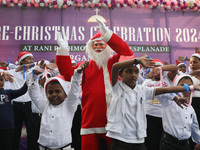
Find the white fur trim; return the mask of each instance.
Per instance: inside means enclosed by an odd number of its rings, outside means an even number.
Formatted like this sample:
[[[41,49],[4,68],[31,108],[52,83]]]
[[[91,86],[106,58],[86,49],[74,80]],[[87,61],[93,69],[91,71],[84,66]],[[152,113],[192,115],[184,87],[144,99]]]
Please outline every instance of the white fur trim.
[[[112,88],[110,80],[109,71],[108,73],[107,62],[106,65],[103,66],[103,69],[104,81],[105,86],[106,100],[107,107],[108,109],[111,101],[112,95]]]
[[[104,127],[100,128],[102,127],[98,128],[86,128],[88,129],[84,128],[81,128],[81,134],[80,132],[81,135],[94,134],[94,133],[101,134],[106,133],[106,131]]]
[[[108,42],[110,40],[113,33],[109,28],[106,33],[103,35],[101,37],[104,42]]]
[[[173,86],[177,86],[179,81],[184,77],[190,77],[192,81],[192,79],[190,75],[182,74],[180,75],[179,75],[175,77],[173,82]]]
[[[66,82],[60,78],[58,77],[53,77],[51,78],[50,78],[46,81],[44,86],[45,88],[45,94],[46,92],[46,86],[53,80],[57,80],[59,82],[66,94],[67,96],[69,91],[69,86],[67,84],[67,82]]]
[[[98,40],[102,40],[102,38],[96,38],[90,41],[92,41],[93,42]]]
[[[160,62],[155,62],[155,65],[159,65],[162,66],[164,65]]]
[[[22,60],[27,57],[30,56],[34,57],[33,56],[32,54],[26,54],[22,56],[19,60],[20,63],[21,61]]]
[[[191,56],[195,56],[199,58],[200,60],[200,55],[196,53]]]
[[[182,63],[180,63],[176,66],[185,65],[186,67],[186,64]]]
[[[69,56],[69,51],[63,50],[57,50],[56,55],[58,55]]]

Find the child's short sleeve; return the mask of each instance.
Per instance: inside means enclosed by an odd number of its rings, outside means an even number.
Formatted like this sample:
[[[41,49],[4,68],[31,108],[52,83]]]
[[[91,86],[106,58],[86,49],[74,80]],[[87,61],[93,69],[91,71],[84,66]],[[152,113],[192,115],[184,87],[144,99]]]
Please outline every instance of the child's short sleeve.
[[[113,93],[114,92],[116,92],[119,86],[119,82],[120,83],[118,79],[114,86],[112,86]]]
[[[149,87],[143,86],[141,90],[142,90],[142,94],[143,92],[146,98],[146,100],[152,99],[150,100],[154,99],[155,95],[155,87]]]

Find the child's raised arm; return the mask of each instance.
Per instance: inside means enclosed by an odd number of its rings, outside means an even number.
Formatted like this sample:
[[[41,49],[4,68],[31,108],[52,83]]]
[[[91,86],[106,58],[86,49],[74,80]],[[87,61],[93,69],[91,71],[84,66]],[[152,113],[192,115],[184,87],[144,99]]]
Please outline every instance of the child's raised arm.
[[[197,90],[200,91],[200,85],[189,86],[186,84],[183,85],[185,86],[176,86],[162,87],[156,88],[155,92],[155,96],[156,95],[167,93],[172,93],[181,92],[188,91],[188,92],[193,90]]]
[[[77,72],[80,73],[85,69],[88,67],[89,63],[90,62],[86,61],[80,65],[79,66],[77,69]]]
[[[168,71],[168,74],[167,75],[169,79],[173,81],[173,80],[177,74],[178,67],[175,65],[163,65],[165,66],[157,67],[156,66],[155,71],[160,71],[159,67],[160,68],[162,69],[162,72],[167,71]]]
[[[136,58],[120,62],[115,63],[112,68],[111,77],[111,82],[112,86],[114,86],[118,79],[118,75],[119,71],[124,69],[133,65],[141,64],[143,67],[147,67],[147,68],[151,66],[154,63],[150,62],[153,60],[151,59],[150,59],[143,57],[138,57],[140,58]]]

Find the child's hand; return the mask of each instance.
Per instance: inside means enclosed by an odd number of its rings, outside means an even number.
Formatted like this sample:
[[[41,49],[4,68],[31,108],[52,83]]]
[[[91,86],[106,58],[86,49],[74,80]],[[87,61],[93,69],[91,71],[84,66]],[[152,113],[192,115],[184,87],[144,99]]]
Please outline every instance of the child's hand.
[[[0,64],[2,67],[7,67],[8,63],[5,61],[1,61]]]
[[[46,64],[46,68],[50,70],[55,70],[53,69],[57,68],[57,64],[55,63],[48,63],[50,64]]]
[[[160,74],[160,68],[159,67],[155,67],[153,70],[153,76],[161,75]]]
[[[184,62],[186,59],[186,57],[184,56],[179,56],[177,59],[182,62]]]
[[[3,76],[6,81],[8,81],[12,83],[13,82],[13,78],[14,76],[6,72],[3,72]]]
[[[198,48],[199,47],[195,47],[195,53],[200,53],[200,52]]]
[[[145,68],[149,68],[153,65],[155,64],[151,61],[154,59],[151,59],[143,57],[138,57],[140,58],[137,58],[138,63],[140,64]]]
[[[31,67],[33,67],[31,66],[35,64],[23,64],[25,65],[22,65],[18,66],[15,70],[15,72],[18,72],[23,70],[23,66],[25,67],[25,72]]]
[[[200,148],[200,144],[196,144],[194,147],[194,150],[199,150]]]
[[[187,107],[188,107],[188,103],[189,103],[188,99],[187,99],[183,97],[179,97],[177,101],[176,99],[176,104],[183,109],[183,108],[182,104]]]
[[[90,62],[86,61],[80,65],[77,69],[77,72],[80,73],[85,69],[88,67],[89,63]]]
[[[43,58],[40,62],[40,64],[38,59],[36,65],[33,69],[33,73],[37,75],[42,74],[40,73],[44,72],[44,70],[46,66],[46,63],[45,65]]]

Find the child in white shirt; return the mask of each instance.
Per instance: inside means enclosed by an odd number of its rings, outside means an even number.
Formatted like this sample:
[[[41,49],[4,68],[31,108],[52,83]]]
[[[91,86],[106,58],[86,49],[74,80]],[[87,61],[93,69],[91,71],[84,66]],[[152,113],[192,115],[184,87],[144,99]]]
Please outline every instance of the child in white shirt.
[[[160,95],[164,97],[160,99],[160,101],[163,107],[163,126],[164,132],[160,147],[160,150],[190,150],[189,140],[190,136],[192,137],[193,141],[197,144],[194,149],[196,150],[200,149],[200,134],[199,125],[197,119],[196,114],[192,106],[187,107],[183,105],[182,104],[182,108],[181,108],[173,101],[166,99],[164,95]],[[184,86],[184,84],[192,85],[193,84],[191,76],[182,74],[178,76],[174,79],[173,84],[175,86]],[[187,92],[183,92],[182,94],[185,98],[189,99],[191,93]]]
[[[110,106],[108,110],[108,122],[106,126],[107,134],[112,140],[110,150],[130,150],[134,149],[141,150],[145,150],[144,141],[144,137],[146,137],[146,122],[145,105],[147,99],[153,99],[155,95],[164,94],[162,93],[179,92],[185,90],[183,86],[174,86],[157,88],[151,87],[144,87],[146,86],[136,84],[137,79],[139,74],[139,70],[135,65],[139,63],[145,67],[150,67],[149,64],[151,64],[152,66],[151,59],[143,58],[135,58],[137,59],[132,59],[125,61],[119,62],[114,64],[112,68],[112,72],[111,83],[113,87],[113,95],[112,100]],[[196,86],[193,88],[200,90],[200,86]],[[123,81],[118,81],[118,74],[122,80]]]
[[[53,77],[49,79],[45,82],[45,86],[44,86],[46,94],[48,100],[45,100],[44,97],[39,97],[39,91],[38,84],[34,84],[34,82],[38,82],[36,78],[33,78],[34,81],[30,81],[29,85],[29,93],[31,98],[42,113],[42,117],[40,130],[40,134],[38,142],[41,145],[40,150],[51,149],[57,149],[70,150],[71,148],[70,144],[72,141],[71,134],[72,120],[77,107],[79,93],[79,89],[82,76],[81,72],[88,66],[88,62],[84,62],[83,64],[79,66],[75,72],[71,84],[71,88],[69,92],[68,86],[66,82],[62,76]]]

